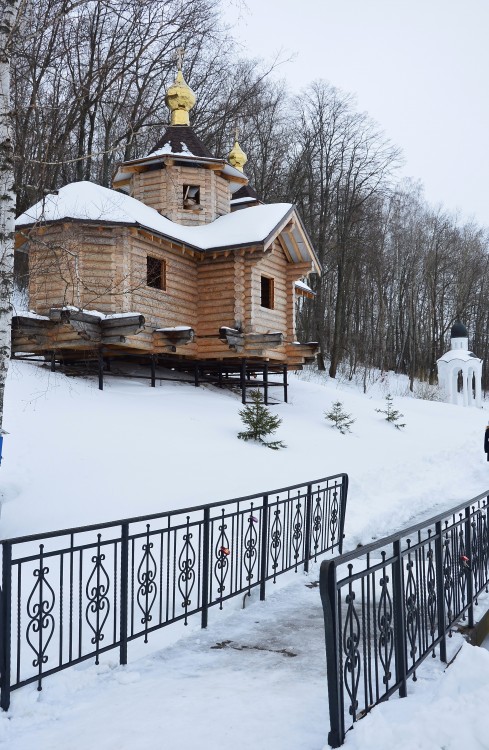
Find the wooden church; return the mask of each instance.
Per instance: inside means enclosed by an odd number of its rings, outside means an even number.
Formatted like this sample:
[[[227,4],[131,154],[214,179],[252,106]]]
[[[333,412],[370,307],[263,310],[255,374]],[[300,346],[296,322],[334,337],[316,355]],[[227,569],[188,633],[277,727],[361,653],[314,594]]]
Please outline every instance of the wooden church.
[[[270,362],[297,370],[317,352],[316,344],[296,341],[295,318],[298,295],[313,295],[306,282],[309,273],[321,271],[317,257],[293,204],[262,204],[249,184],[243,168],[247,160],[237,141],[227,159],[213,157],[189,125],[189,114],[196,97],[185,81],[180,66],[174,83],[167,91],[166,101],[171,113],[171,124],[149,155],[120,164],[113,179],[113,190],[86,181],[69,184],[35,204],[17,219],[16,248],[29,256],[29,312],[17,312],[13,321],[13,353],[38,354],[62,362],[148,356],[181,368],[192,363],[217,363],[237,371],[243,361],[256,367]]]

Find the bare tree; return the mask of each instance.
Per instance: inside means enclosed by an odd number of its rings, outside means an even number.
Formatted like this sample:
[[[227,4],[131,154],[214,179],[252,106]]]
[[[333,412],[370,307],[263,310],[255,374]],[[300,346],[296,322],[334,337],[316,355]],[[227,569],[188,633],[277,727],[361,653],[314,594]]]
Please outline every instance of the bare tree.
[[[315,242],[323,270],[323,278],[317,286],[317,299],[310,334],[330,350],[330,377],[336,377],[338,365],[347,349],[349,298],[352,292],[353,280],[364,246],[365,225],[369,223],[369,205],[374,197],[388,190],[390,176],[399,159],[399,152],[366,115],[355,111],[353,98],[322,81],[313,84],[298,100],[300,128],[299,141],[292,178],[297,194],[297,202]]]

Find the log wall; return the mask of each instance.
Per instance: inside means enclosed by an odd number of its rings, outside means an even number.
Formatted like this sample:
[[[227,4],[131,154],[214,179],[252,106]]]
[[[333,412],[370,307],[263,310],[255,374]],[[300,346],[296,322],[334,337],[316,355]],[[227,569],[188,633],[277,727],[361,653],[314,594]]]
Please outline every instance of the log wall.
[[[228,181],[215,171],[210,169],[176,165],[167,168],[135,173],[132,178],[130,191],[131,196],[154,208],[160,213],[171,220],[182,225],[197,226],[209,223],[219,216],[229,213],[231,196]],[[183,185],[195,185],[200,187],[200,205],[192,209],[183,209]]]
[[[245,300],[245,332],[266,333],[279,331],[287,335],[287,327],[288,307],[294,304],[293,287],[291,292],[287,271],[288,262],[282,249],[278,243],[273,243],[271,250],[257,261],[257,255],[250,255],[247,262],[248,267]],[[272,310],[261,306],[261,276],[273,278],[274,298],[274,305]],[[285,353],[284,346],[275,349],[275,359],[279,353],[282,357]]]
[[[228,256],[218,255],[214,258],[206,258],[198,264],[198,307],[196,332],[198,343],[198,356],[204,358],[229,356],[231,353],[227,345],[219,340],[219,328],[223,326],[234,328],[236,324],[235,317],[235,255],[231,252]]]
[[[197,324],[197,301],[198,297],[197,278],[197,259],[166,242],[156,243],[147,238],[140,232],[132,231],[130,235],[128,264],[131,270],[131,291],[128,297],[130,308],[145,316],[147,326],[151,328],[186,326],[196,329]],[[147,256],[163,260],[166,267],[166,290],[161,290],[147,286]],[[185,355],[196,354],[196,344],[185,345]]]
[[[28,244],[29,264],[29,306],[40,314],[46,314],[51,307],[71,305],[87,309],[95,309],[105,313],[113,312],[120,292],[121,281],[116,271],[115,250],[120,243],[125,230],[118,228],[109,228],[69,223],[35,230]]]
[[[136,312],[146,318],[145,330],[121,341],[127,349],[140,348],[150,352],[172,352],[178,355],[203,359],[256,358],[285,361],[292,358],[300,363],[302,352],[291,346],[295,340],[295,281],[310,270],[310,264],[293,264],[289,262],[280,241],[276,240],[265,253],[258,246],[205,256],[133,227],[109,227],[66,223],[34,230],[37,241],[30,242],[30,307],[40,314],[48,314],[51,307],[70,305],[110,313]],[[166,290],[147,286],[147,256],[164,261],[166,266]],[[195,330],[195,341],[173,340],[159,333],[157,343],[153,335],[155,328],[173,328],[180,325]],[[274,294],[273,310],[261,306],[261,276],[273,278]],[[218,332],[223,326],[242,332],[241,342],[229,344]],[[283,333],[283,344],[270,345],[271,337],[260,338],[259,334]]]

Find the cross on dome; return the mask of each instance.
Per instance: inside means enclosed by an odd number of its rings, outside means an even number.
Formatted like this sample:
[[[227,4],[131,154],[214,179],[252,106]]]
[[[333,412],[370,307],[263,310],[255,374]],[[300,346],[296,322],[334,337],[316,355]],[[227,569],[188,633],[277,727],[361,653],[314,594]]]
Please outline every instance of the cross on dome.
[[[189,112],[195,104],[196,98],[194,93],[185,80],[183,76],[182,69],[184,49],[182,46],[177,49],[177,63],[178,69],[174,83],[170,86],[166,93],[165,102],[171,113],[171,125],[180,125],[187,126],[190,124],[189,117]]]
[[[180,70],[182,69],[184,52],[184,47],[181,46],[177,48],[176,58],[177,60],[177,69]]]

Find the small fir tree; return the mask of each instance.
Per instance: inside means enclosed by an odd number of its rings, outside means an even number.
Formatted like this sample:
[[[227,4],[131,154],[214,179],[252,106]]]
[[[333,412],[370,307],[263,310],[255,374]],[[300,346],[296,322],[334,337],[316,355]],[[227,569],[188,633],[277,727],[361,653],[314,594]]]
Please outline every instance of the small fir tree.
[[[386,414],[386,420],[394,425],[398,429],[404,428],[406,426],[405,423],[399,423],[399,421],[404,415],[397,410],[393,408],[393,398],[389,393],[386,397],[386,409],[376,409],[376,412]]]
[[[354,423],[356,419],[352,419],[351,415],[343,411],[343,404],[338,401],[332,404],[330,411],[324,413],[325,418],[333,423],[333,426],[337,428],[342,434],[346,434],[347,432],[351,432],[350,428]]]
[[[250,391],[251,402],[253,403],[240,410],[239,414],[244,424],[248,429],[245,431],[238,433],[238,438],[247,441],[254,440],[274,450],[287,447],[282,441],[267,441],[263,438],[275,432],[281,423],[283,419],[273,415],[263,403],[261,392],[257,390]]]

